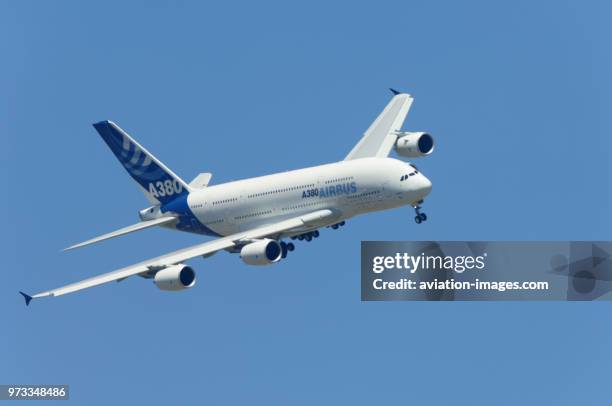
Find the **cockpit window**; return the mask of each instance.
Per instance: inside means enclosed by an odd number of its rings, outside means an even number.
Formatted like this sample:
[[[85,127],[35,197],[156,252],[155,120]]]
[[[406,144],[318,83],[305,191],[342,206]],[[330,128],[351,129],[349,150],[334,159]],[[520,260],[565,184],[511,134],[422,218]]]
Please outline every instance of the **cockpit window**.
[[[400,177],[400,182],[402,182],[409,178],[411,176],[413,176],[420,172],[419,171],[416,166],[415,166],[411,164],[409,165],[415,170],[411,172],[406,174],[407,175],[402,175],[401,179]]]
[[[404,175],[400,178],[400,181],[404,181],[408,179],[408,178],[417,174],[418,172],[418,170],[414,170],[414,171]]]

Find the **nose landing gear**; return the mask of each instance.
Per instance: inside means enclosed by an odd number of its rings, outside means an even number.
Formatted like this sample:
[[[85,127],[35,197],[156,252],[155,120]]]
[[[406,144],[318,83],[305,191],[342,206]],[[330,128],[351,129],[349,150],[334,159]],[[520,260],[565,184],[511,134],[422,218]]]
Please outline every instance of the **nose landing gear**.
[[[421,206],[417,205],[418,206],[414,206],[415,212],[416,214],[415,219],[414,217],[416,223],[419,224],[427,220],[427,215],[424,213],[422,213],[420,212]]]

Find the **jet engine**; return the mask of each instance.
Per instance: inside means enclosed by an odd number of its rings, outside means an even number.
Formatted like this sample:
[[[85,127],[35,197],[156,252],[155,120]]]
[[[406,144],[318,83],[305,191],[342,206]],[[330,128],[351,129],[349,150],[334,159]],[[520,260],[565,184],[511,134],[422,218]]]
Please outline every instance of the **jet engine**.
[[[160,290],[169,291],[178,291],[193,287],[196,282],[196,277],[194,269],[184,264],[178,264],[176,265],[170,266],[157,272],[154,277],[154,282]]]
[[[282,250],[280,245],[277,241],[270,239],[264,239],[247,244],[241,249],[240,254],[241,259],[247,264],[252,265],[267,265],[279,261],[282,256]]]
[[[417,157],[426,156],[432,153],[434,149],[434,139],[430,134],[423,132],[401,132],[395,144],[395,149],[398,155],[406,157]]]

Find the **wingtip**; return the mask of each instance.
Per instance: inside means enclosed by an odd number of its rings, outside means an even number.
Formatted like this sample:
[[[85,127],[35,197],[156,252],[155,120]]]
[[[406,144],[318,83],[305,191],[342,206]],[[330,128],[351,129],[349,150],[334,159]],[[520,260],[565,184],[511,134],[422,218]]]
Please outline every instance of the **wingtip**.
[[[394,95],[398,95],[403,93],[393,88],[389,88],[389,89],[393,94]]]
[[[18,292],[23,296],[25,300],[26,306],[30,306],[29,305],[33,297],[21,291]]]

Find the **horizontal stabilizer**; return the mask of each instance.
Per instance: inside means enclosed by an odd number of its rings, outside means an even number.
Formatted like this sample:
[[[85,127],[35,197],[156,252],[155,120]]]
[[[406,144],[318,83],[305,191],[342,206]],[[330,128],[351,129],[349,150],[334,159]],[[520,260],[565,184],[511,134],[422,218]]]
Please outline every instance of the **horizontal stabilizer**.
[[[212,173],[201,173],[189,183],[189,186],[196,189],[201,189],[207,187],[212,177]]]
[[[109,239],[147,228],[160,225],[169,223],[177,219],[174,215],[169,217],[164,217],[152,220],[140,222],[100,236],[91,239],[74,245],[64,249],[63,251],[66,251],[78,248]]]

